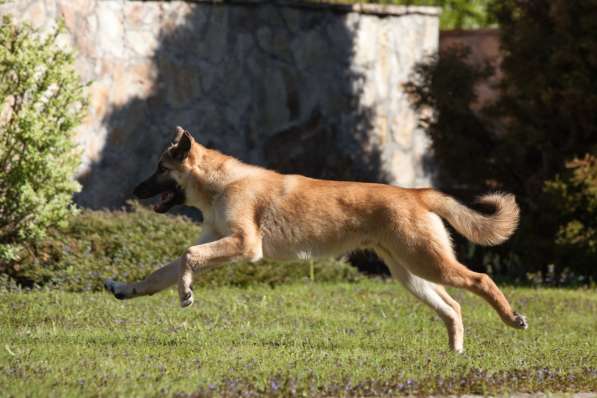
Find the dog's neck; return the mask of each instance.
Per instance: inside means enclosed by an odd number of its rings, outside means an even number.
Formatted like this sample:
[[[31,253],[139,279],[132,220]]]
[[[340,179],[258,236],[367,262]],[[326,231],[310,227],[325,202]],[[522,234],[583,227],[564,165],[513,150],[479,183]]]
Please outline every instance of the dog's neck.
[[[185,189],[186,205],[198,208],[206,215],[210,213],[214,200],[231,184],[249,175],[256,167],[245,164],[235,158],[207,148],[195,143],[191,152],[187,171],[185,176],[179,184]]]

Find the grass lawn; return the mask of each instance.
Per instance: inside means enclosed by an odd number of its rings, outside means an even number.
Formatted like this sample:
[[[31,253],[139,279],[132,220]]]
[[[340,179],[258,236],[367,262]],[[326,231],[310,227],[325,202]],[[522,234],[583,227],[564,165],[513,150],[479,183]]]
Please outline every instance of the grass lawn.
[[[243,288],[219,287],[195,290],[195,305],[187,309],[180,309],[173,291],[150,297],[121,302],[104,293],[66,293],[58,291],[40,291],[28,293],[0,293],[0,396],[150,396],[198,394],[236,395],[259,392],[277,395],[328,395],[490,393],[516,391],[597,391],[597,293],[593,290],[573,290],[505,288],[505,292],[515,307],[528,316],[531,328],[526,331],[513,330],[503,325],[491,308],[475,296],[458,291],[452,293],[463,305],[465,329],[465,355],[453,354],[447,350],[447,337],[443,325],[432,312],[414,299],[397,284],[374,280],[366,280],[356,283],[299,283],[271,288],[265,285]]]

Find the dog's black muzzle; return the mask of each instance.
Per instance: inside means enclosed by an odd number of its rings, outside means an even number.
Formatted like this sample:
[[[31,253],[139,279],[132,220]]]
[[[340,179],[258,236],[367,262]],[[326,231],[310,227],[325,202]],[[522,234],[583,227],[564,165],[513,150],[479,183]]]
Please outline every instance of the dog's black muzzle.
[[[154,206],[154,210],[159,213],[163,213],[167,211],[175,205],[184,204],[185,200],[184,192],[174,180],[168,177],[161,176],[157,172],[134,189],[133,194],[140,199],[147,199],[160,194],[160,201]]]
[[[134,189],[133,193],[137,198],[142,199],[146,199],[152,197],[170,189],[171,189],[174,182],[168,181],[164,183],[159,183],[158,178],[157,173],[141,183]]]

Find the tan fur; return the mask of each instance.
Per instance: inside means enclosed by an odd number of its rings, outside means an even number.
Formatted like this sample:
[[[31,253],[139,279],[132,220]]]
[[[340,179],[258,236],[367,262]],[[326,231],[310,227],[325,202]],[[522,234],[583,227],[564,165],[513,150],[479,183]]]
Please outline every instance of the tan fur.
[[[516,229],[519,218],[519,210],[513,195],[495,193],[482,196],[477,201],[482,204],[488,205],[496,209],[492,216],[486,216],[468,208],[449,196],[433,190],[428,190],[421,196],[426,206],[433,212],[445,219],[460,233],[472,242],[489,246],[501,244],[509,238]]]
[[[198,207],[205,214],[202,237],[197,245],[190,247],[182,257],[140,282],[129,284],[121,284],[111,281],[110,289],[128,297],[151,294],[177,282],[182,306],[193,303],[191,287],[193,273],[239,260],[258,261],[263,258],[282,260],[335,256],[360,248],[373,249],[383,258],[393,274],[416,296],[436,310],[448,329],[451,349],[462,351],[463,328],[460,307],[441,285],[465,288],[481,296],[492,305],[506,324],[518,328],[527,328],[524,317],[513,312],[506,298],[487,275],[473,272],[457,261],[452,250],[449,235],[440,218],[447,220],[459,232],[474,242],[489,245],[501,243],[513,233],[518,221],[518,208],[512,195],[494,194],[482,197],[481,201],[497,208],[492,216],[483,215],[465,207],[449,196],[431,189],[408,189],[381,184],[318,180],[298,175],[285,175],[269,170],[249,165],[193,142],[188,156],[182,163],[172,160],[166,151],[161,160],[171,169],[170,174],[186,192],[186,205]]]

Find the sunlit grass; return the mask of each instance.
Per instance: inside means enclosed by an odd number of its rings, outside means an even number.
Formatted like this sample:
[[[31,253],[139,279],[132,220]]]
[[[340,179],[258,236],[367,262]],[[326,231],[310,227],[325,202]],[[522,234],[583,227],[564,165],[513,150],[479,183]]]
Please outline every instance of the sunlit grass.
[[[596,291],[504,289],[514,306],[529,317],[530,329],[523,332],[511,329],[502,324],[492,309],[477,297],[458,291],[453,294],[463,305],[465,328],[465,355],[448,352],[445,328],[431,311],[409,295],[397,284],[372,280],[356,283],[314,284],[310,283],[283,285],[272,289],[264,285],[247,288],[220,287],[196,290],[196,302],[190,309],[179,309],[174,292],[122,302],[102,293],[83,294],[58,292],[0,293],[0,383],[2,396],[129,396],[168,395],[198,391],[235,394],[245,391],[257,391],[287,395],[297,394],[384,393],[489,393],[513,391],[584,391],[597,389],[597,296]]]

